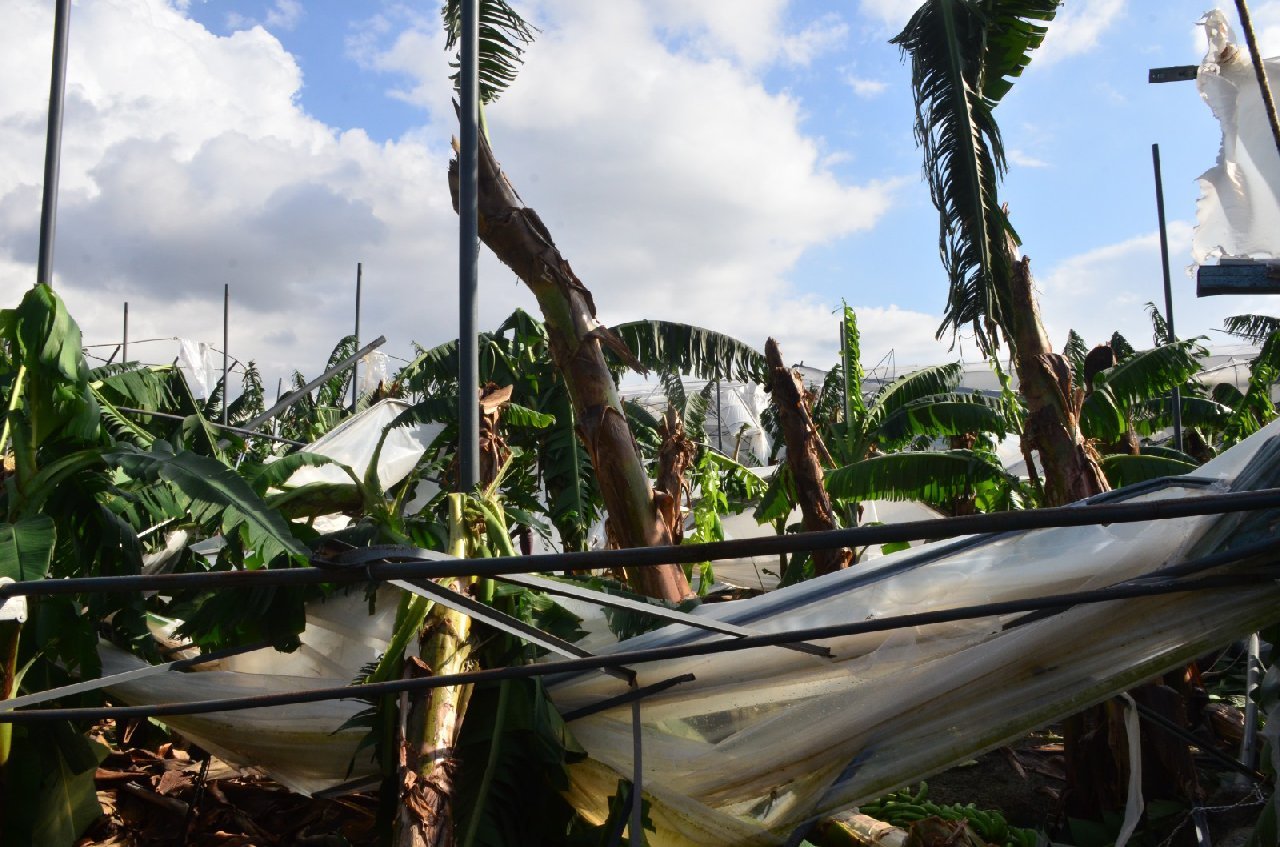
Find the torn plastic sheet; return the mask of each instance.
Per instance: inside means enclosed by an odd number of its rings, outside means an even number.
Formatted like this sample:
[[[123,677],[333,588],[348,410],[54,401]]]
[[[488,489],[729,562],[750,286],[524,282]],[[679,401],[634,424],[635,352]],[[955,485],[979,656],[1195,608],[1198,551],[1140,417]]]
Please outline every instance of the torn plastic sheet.
[[[1208,51],[1197,73],[1197,88],[1221,125],[1222,141],[1217,163],[1200,177],[1201,196],[1197,205],[1197,224],[1193,245],[1193,260],[1198,266],[1226,258],[1280,258],[1280,154],[1270,128],[1249,51],[1237,45],[1224,13],[1213,9],[1201,21],[1208,39]],[[1273,87],[1280,81],[1280,58],[1263,60]]]
[[[385,399],[346,420],[318,440],[302,448],[299,452],[312,452],[327,456],[350,467],[362,478],[373,459],[373,454],[384,429],[411,405],[401,400]],[[414,468],[436,436],[443,431],[443,424],[423,423],[399,427],[387,434],[378,463],[378,475],[381,486],[386,489],[404,479]],[[314,482],[349,483],[351,478],[340,468],[329,466],[300,467],[288,480],[288,486],[299,486]]]
[[[696,679],[646,698],[641,705],[644,784],[657,845],[777,845],[808,820],[877,797],[1080,710],[1280,617],[1280,587],[1269,581],[1253,586],[1089,604],[1013,626],[1017,614],[828,639],[832,660],[773,647],[634,665],[641,686],[691,672]],[[767,633],[1103,587],[1149,574],[1165,565],[1269,538],[1275,511],[999,534],[933,544],[743,601],[702,606],[696,613]],[[359,591],[312,609],[300,653],[238,656],[219,671],[175,675],[109,690],[126,703],[153,703],[347,683],[384,642],[391,625],[367,617]],[[368,773],[373,765],[361,759],[348,771],[359,730],[330,734],[364,703],[342,702],[173,719],[170,723],[231,762],[259,766],[293,789],[313,792]],[[631,778],[633,746],[630,705],[575,720],[570,728],[591,757],[570,769],[569,799],[589,818],[600,820],[619,778]],[[1230,487],[1263,488],[1280,483],[1280,423],[1275,423],[1198,470],[1196,476],[1128,497],[1130,502],[1204,495]],[[625,693],[625,685],[596,671],[549,679],[549,693],[563,713]],[[596,650],[603,653],[723,638],[678,624]],[[1229,572],[1257,564],[1247,560],[1220,569]]]

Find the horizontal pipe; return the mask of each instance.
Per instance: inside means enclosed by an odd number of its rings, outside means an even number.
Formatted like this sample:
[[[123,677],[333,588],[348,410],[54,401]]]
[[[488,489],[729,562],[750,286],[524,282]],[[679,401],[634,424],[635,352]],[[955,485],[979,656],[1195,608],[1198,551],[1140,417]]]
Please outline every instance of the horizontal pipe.
[[[201,714],[341,699],[369,700],[387,695],[459,685],[619,668],[658,661],[732,652],[965,620],[1012,613],[1040,611],[1116,600],[1254,585],[1274,585],[1274,573],[1212,576],[1188,581],[1171,580],[1118,585],[1099,589],[992,603],[737,638],[719,639],[574,659],[445,675],[250,696],[122,707],[89,707],[0,712],[0,723],[28,723],[37,721],[123,719]]]
[[[368,581],[427,579],[465,576],[494,577],[509,574],[651,566],[667,563],[688,563],[923,539],[936,540],[970,534],[1161,520],[1280,507],[1280,487],[1260,490],[1136,503],[1108,503],[946,518],[800,534],[683,545],[472,559],[453,559],[432,551],[390,547],[359,549],[347,552],[378,558],[335,566],[333,562],[317,560],[323,567],[77,578],[20,582],[0,586],[0,602],[12,596],[45,596],[114,591],[179,591],[189,589],[346,584]]]

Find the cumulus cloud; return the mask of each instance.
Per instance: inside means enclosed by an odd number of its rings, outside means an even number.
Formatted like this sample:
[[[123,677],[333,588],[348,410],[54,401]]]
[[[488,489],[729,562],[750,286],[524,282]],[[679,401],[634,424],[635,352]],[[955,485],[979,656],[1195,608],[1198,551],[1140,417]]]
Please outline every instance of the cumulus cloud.
[[[1049,163],[1018,149],[1011,149],[1007,151],[1007,157],[1010,163],[1021,167],[1038,168],[1042,168],[1049,167]]]
[[[869,17],[882,23],[887,30],[892,30],[895,35],[903,28],[921,4],[922,0],[861,0],[860,7],[862,12]]]
[[[220,339],[222,284],[232,288],[232,353],[277,373],[296,367],[314,375],[336,338],[350,331],[354,263],[364,261],[364,335],[387,334],[392,352],[405,352],[411,339],[434,345],[456,333],[456,226],[444,181],[453,116],[438,19],[391,5],[355,30],[346,48],[358,71],[380,71],[400,97],[423,108],[422,126],[389,143],[375,144],[361,131],[325,126],[301,108],[299,64],[264,27],[215,36],[164,0],[101,0],[78,9],[71,54],[56,267],[58,286],[93,342],[118,338],[121,300],[129,300],[131,335]],[[657,317],[705,324],[758,345],[772,332],[795,359],[830,359],[831,304],[798,295],[787,277],[805,250],[872,227],[894,200],[894,182],[847,183],[829,172],[822,141],[803,132],[800,103],[760,84],[764,65],[798,60],[764,35],[788,33],[781,2],[724,5],[723,15],[693,4],[659,3],[542,1],[532,11],[542,31],[516,86],[487,113],[495,148],[527,201],[539,210],[577,271],[593,290],[604,321]],[[15,0],[0,45],[0,281],[10,293],[31,282],[41,173],[50,11],[38,0]],[[532,298],[487,253],[482,266],[481,323],[490,327],[515,306],[534,309]],[[884,326],[934,326],[936,318],[886,310]]]
[[[888,89],[888,84],[884,81],[848,76],[847,82],[857,96],[867,98],[878,96]]]
[[[1124,13],[1127,0],[1085,0],[1078,4],[1070,4],[1063,7],[1049,26],[1044,42],[1035,55],[1032,67],[1043,66],[1090,51],[1099,43],[1105,33]]]
[[[1041,305],[1050,337],[1059,350],[1069,329],[1074,329],[1090,344],[1103,343],[1116,330],[1137,347],[1151,346],[1152,328],[1143,304],[1154,301],[1163,313],[1164,303],[1158,232],[1149,232],[1081,253],[1036,273]],[[1210,344],[1232,343],[1220,331],[1225,316],[1254,312],[1267,313],[1273,308],[1266,297],[1195,297],[1195,278],[1187,273],[1185,262],[1189,262],[1192,224],[1173,220],[1168,226],[1175,329],[1181,338],[1207,334]]]

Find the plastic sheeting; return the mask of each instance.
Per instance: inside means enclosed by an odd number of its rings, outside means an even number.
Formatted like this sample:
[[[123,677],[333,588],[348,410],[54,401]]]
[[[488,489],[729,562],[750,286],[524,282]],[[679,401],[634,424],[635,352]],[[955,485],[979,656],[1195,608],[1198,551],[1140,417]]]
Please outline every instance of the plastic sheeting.
[[[206,400],[221,378],[221,356],[208,344],[188,339],[178,338],[177,362],[195,398]]]
[[[691,672],[696,679],[645,699],[641,705],[644,781],[656,846],[781,844],[806,820],[882,795],[1111,696],[1207,650],[1266,625],[1280,616],[1280,587],[1267,580],[1254,586],[1093,604],[1024,622],[1010,615],[830,639],[831,659],[776,647],[636,665],[641,686]],[[1273,535],[1274,512],[998,534],[932,544],[745,601],[702,606],[697,613],[766,633],[1103,587],[1151,573],[1162,566]],[[163,676],[109,689],[124,702],[147,703],[336,684],[349,681],[389,634],[389,621],[367,617],[358,593],[312,609],[302,651],[289,657],[269,652],[234,660],[226,670]],[[173,725],[231,762],[259,766],[295,790],[313,791],[345,781],[359,732],[331,733],[363,704],[344,702],[169,719]],[[588,817],[602,820],[608,798],[632,771],[631,709],[625,705],[574,721],[569,727],[591,758],[571,768],[569,798]],[[1273,424],[1176,484],[1132,496],[1133,501],[1195,496],[1236,487],[1270,487],[1280,481],[1280,423]],[[597,671],[551,679],[548,691],[562,711],[585,706],[625,692],[626,685]],[[720,638],[680,624],[598,649],[611,652]],[[127,670],[134,658],[108,652],[103,673]],[[351,773],[356,776],[372,767],[362,758]],[[388,615],[394,604],[383,599],[379,613]]]
[[[1253,66],[1246,48],[1235,43],[1234,35],[1222,11],[1209,11],[1201,21],[1208,38],[1208,51],[1197,73],[1197,85],[1202,97],[1222,126],[1222,143],[1217,163],[1200,177],[1202,194],[1197,207],[1198,222],[1193,243],[1193,258],[1196,265],[1210,263],[1225,258],[1280,258],[1280,155],[1270,129]],[[1280,59],[1265,59],[1264,64],[1273,87],[1280,78]]]
[[[350,467],[362,478],[373,458],[373,454],[384,429],[399,415],[410,407],[408,403],[395,399],[384,399],[340,424],[321,438],[299,451],[322,454]],[[388,434],[379,457],[378,474],[381,485],[385,489],[404,479],[414,468],[436,436],[444,429],[442,424],[426,423],[396,428]],[[299,486],[314,482],[347,483],[351,480],[342,469],[331,466],[302,467],[288,479],[288,486]]]
[[[1013,617],[997,617],[826,640],[836,657],[829,660],[773,647],[638,666],[641,686],[690,672],[697,678],[642,701],[644,785],[660,845],[774,845],[808,819],[879,796],[1075,712],[1277,618],[1280,589],[1268,581],[1255,587],[1092,604],[1006,630]],[[877,562],[740,602],[701,607],[700,613],[765,631],[780,631],[1102,587],[1147,574],[1164,563],[1215,550],[1217,534],[1238,517],[1191,518],[1140,524],[1054,529],[961,540],[888,556]],[[607,797],[632,768],[631,713],[625,706],[575,721],[570,728],[592,758],[572,769],[571,800],[590,817],[602,820]],[[624,686],[597,673],[554,681],[549,692],[565,711],[620,694]],[[1280,433],[1280,425],[1273,425],[1196,473],[1218,479],[1220,491],[1261,445]],[[705,640],[708,636],[677,625],[611,647],[628,650]],[[1187,483],[1136,497],[1135,501],[1200,495],[1211,489]]]

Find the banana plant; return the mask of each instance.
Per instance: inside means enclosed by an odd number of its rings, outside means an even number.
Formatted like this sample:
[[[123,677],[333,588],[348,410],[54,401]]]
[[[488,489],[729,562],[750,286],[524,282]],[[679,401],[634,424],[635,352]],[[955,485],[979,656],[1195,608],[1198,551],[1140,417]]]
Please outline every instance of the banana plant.
[[[16,308],[0,311],[0,387],[5,415],[0,436],[0,455],[4,456],[3,486],[0,490],[0,577],[20,580],[138,573],[143,546],[138,537],[163,510],[231,537],[261,565],[299,562],[308,553],[289,528],[233,471],[215,459],[180,450],[122,415],[113,401],[147,404],[165,399],[154,377],[138,372],[90,371],[82,355],[80,329],[49,286],[35,285]],[[5,724],[3,743],[3,832],[23,843],[70,844],[97,813],[91,774],[101,752],[68,725],[11,732]],[[22,627],[5,626],[0,653],[5,659],[3,698],[24,690],[43,690],[67,682],[71,673],[96,676],[98,630],[101,626],[126,643],[145,634],[141,596],[116,594],[45,598],[28,604],[28,619]]]

